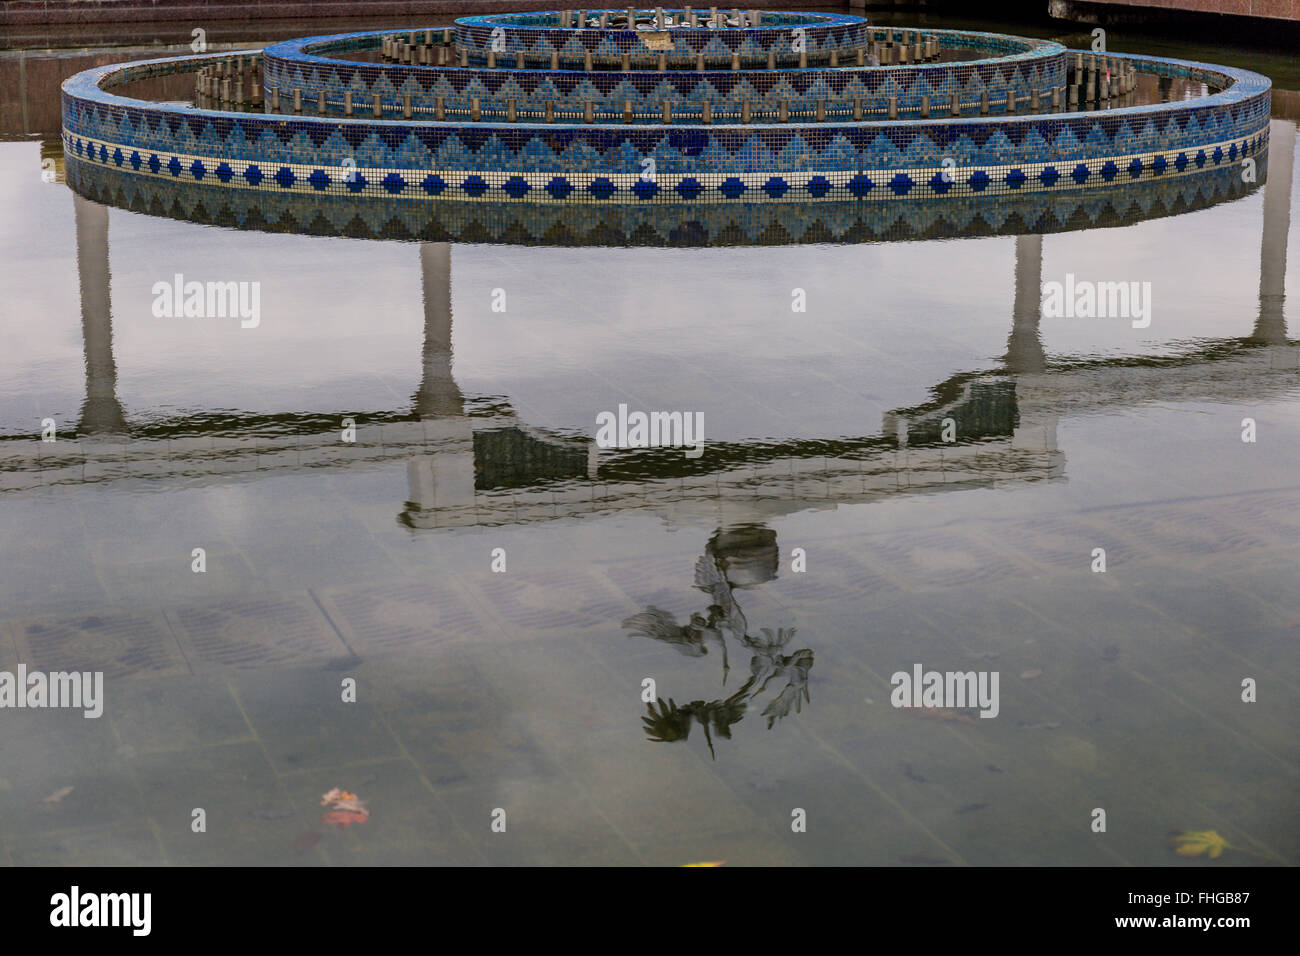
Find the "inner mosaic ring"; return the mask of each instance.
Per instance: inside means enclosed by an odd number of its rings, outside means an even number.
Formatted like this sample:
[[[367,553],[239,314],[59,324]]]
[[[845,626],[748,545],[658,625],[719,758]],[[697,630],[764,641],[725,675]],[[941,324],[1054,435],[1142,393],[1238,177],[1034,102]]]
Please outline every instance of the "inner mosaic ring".
[[[324,92],[327,109],[343,115],[351,92],[355,110],[370,110],[377,94],[382,111],[401,117],[406,108],[425,117],[470,116],[476,102],[483,116],[505,118],[513,102],[520,117],[542,119],[548,101],[558,120],[582,118],[590,105],[594,122],[625,122],[649,121],[660,119],[667,103],[678,122],[700,122],[707,102],[715,122],[739,121],[746,102],[753,120],[777,119],[784,102],[787,113],[812,115],[819,109],[830,119],[887,114],[891,107],[901,114],[919,114],[925,106],[948,109],[956,95],[960,110],[1004,112],[1009,93],[1021,109],[1035,101],[1048,104],[1053,90],[1065,88],[1067,50],[1057,42],[970,31],[928,30],[942,48],[999,53],[995,57],[951,62],[871,67],[681,70],[566,70],[436,66],[360,62],[328,55],[377,49],[392,31],[376,31],[289,40],[267,46],[262,57],[266,88],[290,97],[299,89],[306,105],[315,106]]]
[[[369,120],[208,110],[121,97],[100,86],[195,69],[246,51],[91,68],[68,79],[62,87],[64,144],[68,155],[144,175],[207,182],[227,188],[384,198],[586,203],[711,202],[975,198],[1033,191],[1088,189],[1196,173],[1253,158],[1267,148],[1271,81],[1250,71],[1161,58],[1122,56],[1143,72],[1204,83],[1221,91],[1191,100],[1088,112],[954,119],[695,126],[547,124]]]

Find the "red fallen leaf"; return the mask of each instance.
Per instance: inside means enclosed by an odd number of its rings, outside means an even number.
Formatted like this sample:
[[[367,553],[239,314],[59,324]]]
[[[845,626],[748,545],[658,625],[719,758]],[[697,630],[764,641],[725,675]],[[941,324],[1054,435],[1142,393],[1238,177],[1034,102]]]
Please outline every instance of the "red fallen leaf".
[[[322,815],[322,823],[336,825],[342,828],[346,828],[353,824],[365,823],[369,816],[369,810],[343,809],[341,810],[332,810]]]
[[[316,845],[322,838],[322,833],[310,830],[299,835],[294,842],[293,846],[296,852],[301,854],[306,852]]]

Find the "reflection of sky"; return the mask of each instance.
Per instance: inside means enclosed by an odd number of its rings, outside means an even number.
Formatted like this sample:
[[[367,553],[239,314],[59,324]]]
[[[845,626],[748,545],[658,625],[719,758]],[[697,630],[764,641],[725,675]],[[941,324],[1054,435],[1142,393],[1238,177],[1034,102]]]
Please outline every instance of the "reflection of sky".
[[[596,412],[618,407],[704,411],[708,440],[876,434],[883,411],[925,402],[930,388],[956,373],[994,368],[1005,350],[1012,309],[1015,239],[1001,238],[847,246],[694,250],[548,249],[456,245],[453,250],[455,376],[466,395],[504,395],[529,424],[590,434]],[[419,378],[423,315],[417,245],[237,232],[110,210],[113,325],[119,396],[129,416],[187,409],[336,412],[407,408]],[[1258,308],[1262,192],[1211,209],[1127,227],[1050,235],[1043,242],[1043,278],[1151,281],[1155,314],[1150,329],[1134,330],[1126,319],[1046,319],[1040,327],[1048,355],[1168,354],[1190,339],[1248,336]],[[32,432],[39,417],[76,418],[84,386],[71,193],[64,186],[41,183],[36,143],[0,145],[0,197],[9,213],[0,240],[9,266],[0,278],[7,319],[0,328],[0,429]],[[180,272],[188,279],[261,281],[262,326],[241,330],[237,320],[154,318],[151,286]],[[808,312],[791,313],[791,289],[807,291]],[[507,290],[507,313],[489,309],[495,287]],[[1300,243],[1290,243],[1292,286]]]

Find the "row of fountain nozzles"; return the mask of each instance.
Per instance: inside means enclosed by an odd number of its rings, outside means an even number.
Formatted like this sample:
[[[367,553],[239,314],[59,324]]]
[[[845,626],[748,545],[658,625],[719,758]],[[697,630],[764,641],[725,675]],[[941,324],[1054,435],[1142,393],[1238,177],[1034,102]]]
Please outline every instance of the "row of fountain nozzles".
[[[259,104],[262,100],[259,78],[260,57],[255,56],[245,57],[240,56],[216,60],[196,70],[195,89],[195,102],[201,108],[212,105],[242,105],[246,103]],[[244,88],[246,76],[249,82],[249,96],[245,99]]]

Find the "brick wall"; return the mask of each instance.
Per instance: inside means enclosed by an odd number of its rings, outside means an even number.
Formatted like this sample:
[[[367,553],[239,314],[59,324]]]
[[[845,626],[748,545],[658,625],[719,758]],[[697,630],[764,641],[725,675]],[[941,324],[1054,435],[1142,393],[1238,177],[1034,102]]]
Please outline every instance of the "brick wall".
[[[1104,7],[1146,8],[1163,10],[1246,16],[1296,21],[1300,23],[1300,0],[1085,0],[1088,4]]]
[[[252,0],[3,0],[0,4],[0,28],[28,26],[195,21],[259,21],[281,19],[311,19],[365,17],[439,16],[448,19],[454,16],[483,13],[557,9],[556,0],[377,0],[275,0],[271,3]],[[787,0],[745,0],[742,6],[747,9],[782,9],[791,5]]]

